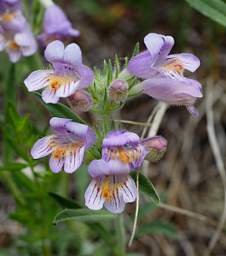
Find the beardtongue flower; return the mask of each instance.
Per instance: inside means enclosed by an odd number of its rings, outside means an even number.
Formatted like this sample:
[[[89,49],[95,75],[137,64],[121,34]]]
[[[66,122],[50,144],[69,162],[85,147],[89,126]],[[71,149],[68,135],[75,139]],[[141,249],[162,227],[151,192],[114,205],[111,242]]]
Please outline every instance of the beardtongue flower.
[[[91,69],[86,66],[82,64],[82,57],[80,48],[77,44],[73,43],[64,48],[64,44],[60,41],[56,40],[48,45],[45,51],[45,56],[46,60],[52,64],[53,68],[52,70],[40,70],[32,72],[24,81],[25,85],[29,91],[35,91],[40,89],[45,88],[42,93],[42,98],[44,102],[49,103],[57,103],[60,97],[68,97],[74,93],[78,90],[83,89],[89,86],[92,82],[94,77]]]
[[[147,160],[153,163],[158,162],[164,155],[166,151],[167,147],[167,140],[161,136],[156,136],[142,140],[142,144],[143,144],[147,152],[148,152],[145,158]]]
[[[103,160],[95,160],[90,163],[88,170],[92,178],[92,180],[85,192],[85,205],[89,208],[93,210],[100,210],[103,206],[108,210],[113,213],[121,213],[124,209],[126,203],[133,202],[136,200],[137,195],[135,182],[133,180],[129,175],[127,170],[122,169],[115,172],[110,163]]]
[[[174,44],[174,40],[173,37],[154,33],[150,33],[144,37],[144,42],[147,48],[147,50],[137,55],[130,60],[128,64],[128,71],[135,76],[140,78],[147,79],[151,78],[154,76],[167,76],[173,78],[179,78],[183,77],[184,70],[189,70],[187,71],[193,72],[199,67],[200,63],[199,59],[195,55],[188,53],[173,54],[169,54]]]
[[[10,60],[14,63],[18,61],[22,56],[29,56],[34,54],[37,50],[37,44],[32,33],[28,30],[24,30],[23,32],[15,33],[2,32],[0,35],[0,51],[4,50],[8,53]]]
[[[161,77],[159,78],[154,78],[148,79],[142,82],[143,90],[144,93],[160,101],[167,103],[171,105],[181,105],[186,106],[189,112],[194,115],[197,115],[198,113],[194,106],[193,106],[197,99],[202,97],[202,90],[201,85],[198,81],[191,79],[184,78],[182,79],[174,79]]]
[[[91,128],[86,125],[74,122],[72,120],[63,118],[53,117],[50,121],[50,125],[53,130],[54,134],[42,138],[37,141],[34,145],[31,151],[31,154],[34,159],[38,159],[46,156],[51,154],[49,162],[50,169],[55,173],[61,172],[62,167],[66,173],[72,173],[76,171],[80,166],[83,160],[85,151],[87,149],[95,143],[96,138],[95,134]]]
[[[142,144],[140,139],[138,135],[134,133],[123,130],[115,130],[117,131],[112,131],[104,138],[102,148],[102,159],[106,161],[107,162],[113,161],[117,161],[121,168],[122,169],[128,168],[129,169],[139,169],[143,163],[143,161],[147,152]]]
[[[57,39],[62,40],[66,38],[75,37],[79,36],[80,32],[72,27],[72,25],[66,16],[63,11],[58,5],[53,4],[49,6],[48,6],[45,12],[44,18],[43,27],[44,32],[39,36],[41,43],[45,45],[52,41]]]
[[[0,13],[0,23],[3,29],[4,28],[5,30],[9,30],[12,32],[21,32],[29,26],[25,18],[20,10],[15,10],[11,11],[7,11],[3,13]]]

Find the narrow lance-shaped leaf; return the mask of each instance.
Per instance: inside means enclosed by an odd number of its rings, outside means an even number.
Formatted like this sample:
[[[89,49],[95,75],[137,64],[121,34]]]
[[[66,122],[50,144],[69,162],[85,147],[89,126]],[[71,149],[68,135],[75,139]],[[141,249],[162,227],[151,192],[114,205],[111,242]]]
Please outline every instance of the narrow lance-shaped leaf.
[[[58,224],[58,223],[70,220],[74,220],[88,222],[94,222],[106,220],[111,220],[115,218],[116,216],[104,210],[96,211],[91,211],[87,209],[65,209],[57,214],[54,219],[53,222],[54,224]]]
[[[35,93],[35,94],[37,97],[51,114],[56,117],[60,117],[72,119],[74,121],[81,123],[85,123],[85,121],[73,112],[70,108],[65,105],[61,103],[53,104],[47,104],[43,102],[39,93]]]
[[[204,15],[224,26],[226,26],[226,3],[225,3],[221,0],[186,0],[191,6],[192,7]]]
[[[153,185],[149,179],[143,175],[144,174],[139,173],[139,182],[140,190],[151,198],[155,203],[159,203],[160,201],[160,199]],[[135,182],[136,180],[136,172],[133,172],[131,175],[134,180]]]

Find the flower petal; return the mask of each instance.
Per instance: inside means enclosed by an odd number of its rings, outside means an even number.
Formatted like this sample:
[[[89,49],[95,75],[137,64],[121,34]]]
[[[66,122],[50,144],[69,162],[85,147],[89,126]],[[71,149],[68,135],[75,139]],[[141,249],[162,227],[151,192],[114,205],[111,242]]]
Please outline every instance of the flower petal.
[[[49,75],[53,73],[53,71],[51,70],[39,70],[31,73],[24,81],[25,85],[30,93],[30,91],[35,91],[48,86],[48,79]]]
[[[79,84],[79,81],[73,80],[69,80],[67,83],[63,84],[62,83],[56,91],[57,96],[58,94],[58,97],[68,97],[72,95],[78,88]]]
[[[109,166],[104,160],[100,159],[101,160],[94,160],[90,163],[88,167],[88,171],[91,177],[95,178],[97,177],[101,177],[106,175],[110,175],[111,172]]]
[[[51,155],[49,162],[49,166],[52,171],[52,172],[57,173],[61,171],[63,167],[64,161],[64,159],[62,158],[58,158],[60,159],[55,158],[52,156]]]
[[[196,71],[200,65],[200,61],[199,58],[192,54],[188,53],[182,53],[180,54],[175,54],[169,55],[167,59],[175,59],[179,60],[180,63],[181,61],[183,68],[192,72]]]
[[[57,40],[53,41],[54,42],[49,43],[45,50],[44,54],[46,59],[47,60],[51,63],[61,61],[63,61],[64,57],[64,45],[61,41]]]
[[[64,170],[67,173],[72,173],[76,171],[80,166],[82,163],[84,157],[85,147],[82,147],[76,150],[70,150],[66,151],[65,159]]]
[[[185,79],[185,78],[180,80],[168,78],[152,78],[154,79],[149,79],[144,81],[143,83],[144,89],[144,93],[160,101],[166,102],[166,103],[174,105],[191,105],[195,102],[196,98],[202,98],[201,85],[198,81],[190,79]]]
[[[64,53],[64,60],[65,62],[70,64],[74,66],[75,66],[79,65],[78,66],[82,64],[82,55],[80,47],[75,43],[71,43],[73,44],[70,44],[65,48]]]
[[[174,40],[173,37],[169,36],[165,36],[160,34],[152,33],[150,33],[144,37],[144,42],[153,59],[153,62],[158,61],[159,62],[165,58],[168,55],[172,48],[174,44]]]
[[[22,54],[25,56],[29,56],[34,54],[37,50],[37,44],[31,32],[29,31],[30,32],[17,33],[15,36],[15,41],[21,48]]]
[[[92,180],[85,192],[85,196],[84,194],[85,200],[85,204],[89,209],[96,210],[100,210],[103,206],[104,202],[104,198],[102,197],[101,192],[100,185],[101,179],[92,179]]]
[[[149,51],[145,51],[135,56],[129,61],[128,66],[128,71],[135,76],[145,79],[149,78],[154,75],[155,75],[156,71],[152,68],[153,60],[153,59]]]
[[[59,100],[59,96],[57,95],[55,90],[48,86],[45,90],[43,90],[42,94],[42,98],[45,103],[52,103],[54,104],[58,102]]]
[[[70,119],[55,117],[53,117],[49,120],[51,121],[49,122],[51,127],[54,129],[56,129],[56,130],[61,128],[65,128],[66,123],[70,122],[72,120]]]
[[[47,136],[38,140],[33,146],[31,150],[31,154],[34,159],[38,159],[46,156],[50,154],[53,150],[51,146],[50,145],[50,141],[51,143],[52,136]]]
[[[128,176],[121,186],[120,191],[121,194],[122,192],[124,202],[134,202],[136,200],[137,194],[137,190],[136,185],[133,179],[129,176]]]
[[[123,146],[128,143],[139,143],[140,139],[138,135],[132,132],[130,132],[123,130],[116,130],[108,133],[108,135],[104,138],[103,142],[103,146],[105,147],[114,146]]]
[[[88,67],[84,65],[82,65],[77,68],[77,72],[79,73],[80,77],[79,89],[83,89],[88,87],[93,81],[94,79],[94,75],[92,69],[91,69]]]
[[[123,195],[116,190],[113,191],[113,195],[108,201],[107,199],[104,203],[105,208],[109,211],[113,213],[118,214],[122,212],[123,212],[123,211],[125,207],[125,203],[123,199]]]

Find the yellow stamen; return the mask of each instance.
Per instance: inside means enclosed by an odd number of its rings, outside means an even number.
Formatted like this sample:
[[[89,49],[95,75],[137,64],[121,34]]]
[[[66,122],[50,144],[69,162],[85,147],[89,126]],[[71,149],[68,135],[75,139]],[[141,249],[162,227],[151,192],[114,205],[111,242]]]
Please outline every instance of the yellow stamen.
[[[20,48],[20,46],[14,41],[10,41],[8,45],[8,47],[14,50],[19,50]]]

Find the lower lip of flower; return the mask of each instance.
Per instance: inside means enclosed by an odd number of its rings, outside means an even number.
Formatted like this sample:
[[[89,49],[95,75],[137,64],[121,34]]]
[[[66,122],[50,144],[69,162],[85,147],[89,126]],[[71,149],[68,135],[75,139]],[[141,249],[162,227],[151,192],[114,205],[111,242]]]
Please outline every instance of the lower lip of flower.
[[[73,78],[69,76],[65,76],[53,75],[49,77],[47,81],[49,82],[51,89],[55,91],[59,89],[60,87],[60,86],[64,85],[64,86],[68,85],[74,81],[74,78]]]
[[[1,17],[2,21],[7,23],[10,22],[15,18],[16,14],[14,13],[5,13],[7,14],[3,14]]]

